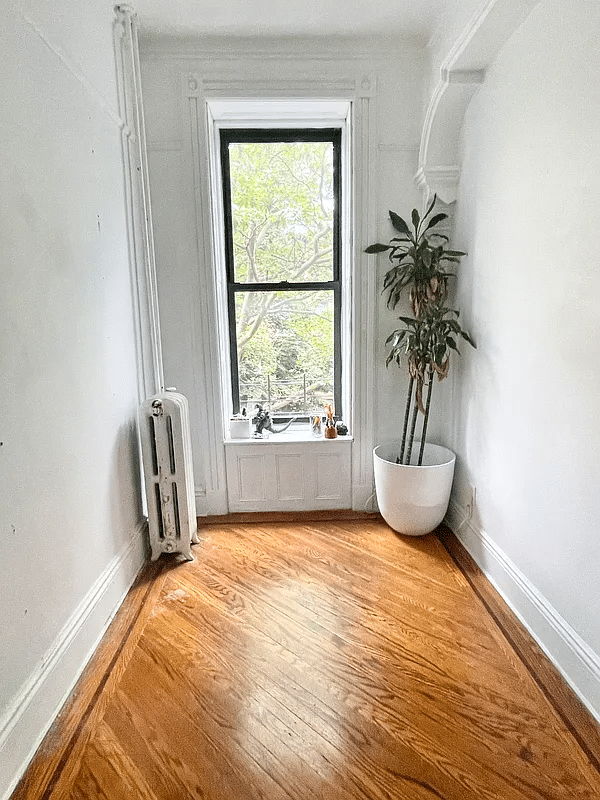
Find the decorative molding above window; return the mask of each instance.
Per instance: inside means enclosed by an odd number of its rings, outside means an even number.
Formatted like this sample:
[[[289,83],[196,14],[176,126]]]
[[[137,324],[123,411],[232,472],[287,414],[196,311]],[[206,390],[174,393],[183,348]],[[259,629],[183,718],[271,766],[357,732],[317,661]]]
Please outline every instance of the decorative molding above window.
[[[362,97],[373,97],[376,90],[376,79],[370,76],[364,76],[360,79],[331,77],[324,81],[315,79],[291,80],[258,79],[254,78],[236,78],[234,82],[229,78],[201,77],[195,72],[189,72],[183,92],[189,97],[200,97],[214,101],[219,98],[234,98],[237,104],[243,97],[252,100],[259,98],[268,98],[274,103],[280,98],[280,102],[289,106],[290,97],[300,101],[304,98],[308,101],[320,98],[325,101],[345,99],[350,100]]]

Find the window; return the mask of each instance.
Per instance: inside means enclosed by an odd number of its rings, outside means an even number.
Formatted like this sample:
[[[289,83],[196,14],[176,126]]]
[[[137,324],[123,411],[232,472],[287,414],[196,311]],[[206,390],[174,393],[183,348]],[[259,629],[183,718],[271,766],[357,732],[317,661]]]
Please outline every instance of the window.
[[[325,403],[333,403],[338,416],[342,414],[340,214],[341,210],[341,128],[281,129],[220,128],[220,149],[224,215],[227,303],[231,365],[231,388],[234,414],[245,408],[251,416],[257,404],[267,405],[273,415],[280,418],[321,414]]]

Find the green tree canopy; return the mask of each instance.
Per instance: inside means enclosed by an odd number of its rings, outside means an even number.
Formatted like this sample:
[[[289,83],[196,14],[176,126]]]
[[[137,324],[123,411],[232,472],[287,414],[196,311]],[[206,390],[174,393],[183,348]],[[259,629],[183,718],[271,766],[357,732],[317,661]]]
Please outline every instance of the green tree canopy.
[[[240,283],[329,281],[333,276],[333,147],[331,142],[304,142],[258,142],[230,143],[229,150],[235,281]],[[301,412],[305,379],[309,388],[311,410],[320,410],[324,400],[331,401],[333,394],[333,292],[283,291],[262,293],[249,291],[236,294],[236,328],[240,401],[244,406],[244,395],[255,400],[259,387],[266,392],[267,376],[271,376],[271,396],[277,397],[271,408]]]

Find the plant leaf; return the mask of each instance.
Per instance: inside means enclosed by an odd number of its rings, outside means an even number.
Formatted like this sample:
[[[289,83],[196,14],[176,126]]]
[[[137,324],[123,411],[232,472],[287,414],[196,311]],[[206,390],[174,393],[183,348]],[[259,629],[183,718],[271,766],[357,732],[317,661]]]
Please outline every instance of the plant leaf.
[[[369,246],[364,250],[365,253],[372,254],[381,253],[392,249],[390,245],[385,245],[381,243],[376,243]]]
[[[448,215],[444,213],[440,213],[435,215],[430,219],[426,229],[426,231],[443,221]]]
[[[424,221],[429,215],[433,209],[437,200],[437,196],[438,195],[434,194],[433,198],[423,218]]]
[[[389,216],[393,226],[398,232],[406,234],[410,237],[411,236],[411,232],[406,222],[398,215],[394,212],[390,210],[389,212]]]
[[[420,222],[420,218],[418,210],[415,208],[413,208],[412,213],[412,222],[415,229],[416,232],[417,230]]]
[[[460,334],[464,340],[465,339],[474,349],[478,349],[476,344],[467,332],[461,330]]]

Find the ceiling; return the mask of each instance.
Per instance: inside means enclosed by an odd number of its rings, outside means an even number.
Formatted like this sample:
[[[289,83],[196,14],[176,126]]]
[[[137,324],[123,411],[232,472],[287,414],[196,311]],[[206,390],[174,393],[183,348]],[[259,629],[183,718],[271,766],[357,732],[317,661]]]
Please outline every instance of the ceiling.
[[[153,34],[163,33],[185,35],[284,36],[350,36],[363,35],[410,36],[425,40],[433,31],[437,12],[444,0],[301,0],[188,0],[133,0],[142,31]]]

